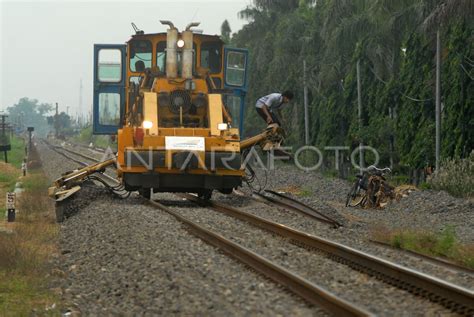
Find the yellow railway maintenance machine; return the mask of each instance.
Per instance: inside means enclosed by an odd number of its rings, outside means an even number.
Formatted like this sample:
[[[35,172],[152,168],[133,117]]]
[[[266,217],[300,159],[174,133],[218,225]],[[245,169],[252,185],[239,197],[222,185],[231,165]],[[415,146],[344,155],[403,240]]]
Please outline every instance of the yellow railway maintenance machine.
[[[150,197],[151,190],[155,192],[192,192],[208,199],[214,189],[224,193],[231,193],[233,189],[241,185],[245,172],[242,166],[240,135],[243,125],[244,99],[247,86],[247,50],[226,47],[218,36],[201,34],[191,30],[200,23],[191,23],[181,33],[170,21],[160,21],[169,27],[165,33],[146,34],[138,30],[125,45],[94,45],[94,82],[93,133],[117,135],[118,149],[116,164],[118,176],[127,191],[138,190],[144,197]]]

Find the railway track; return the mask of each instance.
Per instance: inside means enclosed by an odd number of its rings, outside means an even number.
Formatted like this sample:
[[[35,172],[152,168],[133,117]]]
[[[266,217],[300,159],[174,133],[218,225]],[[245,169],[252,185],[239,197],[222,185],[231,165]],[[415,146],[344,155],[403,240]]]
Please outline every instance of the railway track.
[[[149,201],[149,203],[159,209],[168,213],[184,224],[187,225],[191,232],[208,243],[220,249],[269,278],[282,285],[311,303],[317,305],[338,316],[371,316],[371,313],[341,298],[319,286],[305,279],[273,262],[242,246],[194,222],[175,211],[156,201]]]
[[[106,149],[99,147],[95,147],[97,146],[92,147],[85,145],[77,143],[74,143],[74,145],[80,147],[84,149],[90,150],[104,154],[106,151]]]
[[[470,316],[474,313],[474,292],[468,289],[450,283],[429,275],[407,268],[372,255],[329,240],[302,232],[272,221],[220,203],[212,201],[206,202],[193,195],[185,194],[178,194],[178,196],[198,204],[246,222],[275,234],[289,239],[295,244],[324,252],[331,258],[340,263],[345,264],[355,269],[376,277],[394,286],[437,303],[457,313]]]
[[[185,194],[176,194],[180,197],[246,222],[277,235],[285,237],[295,244],[324,252],[330,258],[337,262],[345,264],[352,268],[378,278],[390,284],[440,304],[454,312],[465,315],[474,315],[474,293],[467,289],[411,269],[396,264],[374,256],[334,242],[302,232],[229,206],[213,201],[206,202],[193,195]],[[371,315],[368,311],[342,299],[319,286],[295,274],[242,246],[223,237],[223,236],[209,230],[158,202],[150,201],[151,205],[170,214],[190,228],[193,233],[210,244],[222,250],[275,281],[283,285],[309,302],[322,307],[334,314],[360,316]],[[276,192],[275,196],[283,199],[273,199],[272,204],[284,201],[280,206],[302,208],[297,201],[280,197]],[[55,148],[56,152],[79,164],[78,160]],[[68,152],[78,156],[85,157],[72,150],[61,148]],[[97,162],[95,158],[87,157],[87,159]]]

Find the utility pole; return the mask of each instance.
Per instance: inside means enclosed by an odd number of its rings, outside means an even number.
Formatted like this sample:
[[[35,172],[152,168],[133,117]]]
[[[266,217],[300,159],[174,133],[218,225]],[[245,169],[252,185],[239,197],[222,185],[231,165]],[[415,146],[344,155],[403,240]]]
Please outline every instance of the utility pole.
[[[309,122],[308,103],[308,95],[307,97],[308,91],[307,87],[306,72],[306,62],[304,59],[303,64],[303,75],[304,95],[304,111],[305,131],[305,145],[309,145]]]
[[[78,118],[81,118],[79,119],[78,120],[79,124],[81,127],[83,123],[82,120],[82,112],[83,94],[83,85],[82,78],[80,79],[79,96],[79,103],[78,107],[79,109],[78,113]]]
[[[5,121],[8,116],[6,115],[1,115],[2,121],[2,141],[0,144],[1,151],[2,149],[4,153],[4,159],[5,163],[8,163],[8,157],[7,153],[11,148],[11,146],[8,141],[6,131],[6,121]]]
[[[389,147],[390,155],[389,159],[390,163],[390,169],[393,169],[394,163],[393,155],[394,149],[394,138],[393,131],[390,131],[390,137],[389,135],[390,140]],[[389,116],[391,123],[392,124],[394,117],[394,109],[391,105],[389,108]]]
[[[31,151],[32,139],[32,132],[34,131],[34,127],[28,127],[27,129],[29,137],[28,146],[29,152]]]
[[[56,101],[56,106],[54,120],[55,135],[56,139],[59,135],[59,115],[58,108],[58,104]]]
[[[436,172],[438,172],[440,167],[440,158],[441,136],[441,48],[440,33],[439,28],[437,32],[436,55],[436,151],[435,155],[436,159],[435,166]]]
[[[360,140],[359,145],[359,161],[360,173],[362,174],[364,167],[364,162],[363,153],[362,149],[363,143],[361,135],[362,129],[362,109],[361,88],[360,67],[360,60],[359,58],[356,65],[357,75],[357,92],[358,110],[359,132],[359,136]]]

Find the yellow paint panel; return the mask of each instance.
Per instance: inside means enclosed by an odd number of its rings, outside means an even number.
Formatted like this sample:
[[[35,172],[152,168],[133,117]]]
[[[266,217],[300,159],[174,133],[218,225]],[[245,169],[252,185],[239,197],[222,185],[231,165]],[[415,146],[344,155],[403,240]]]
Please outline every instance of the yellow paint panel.
[[[208,95],[209,99],[209,126],[211,131],[211,135],[219,136],[221,134],[219,129],[218,131],[218,125],[219,123],[223,123],[222,106],[222,98],[220,94],[210,94]]]
[[[149,129],[149,134],[154,135],[158,135],[158,112],[157,97],[156,93],[152,92],[145,92],[144,95],[144,100],[143,104],[144,110],[144,120],[153,122],[153,125],[151,129]]]

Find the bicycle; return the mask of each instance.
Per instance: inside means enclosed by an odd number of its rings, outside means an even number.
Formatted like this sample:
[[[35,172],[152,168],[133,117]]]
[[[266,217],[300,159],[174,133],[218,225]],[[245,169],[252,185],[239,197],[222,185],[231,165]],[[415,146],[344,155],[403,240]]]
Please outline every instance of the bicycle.
[[[391,173],[391,169],[389,168],[380,169],[372,165],[364,171],[362,175],[358,174],[355,181],[346,197],[346,207],[355,207],[360,205],[362,208],[371,207],[377,208],[389,198],[395,198],[394,187],[389,184],[386,180],[385,175]]]

